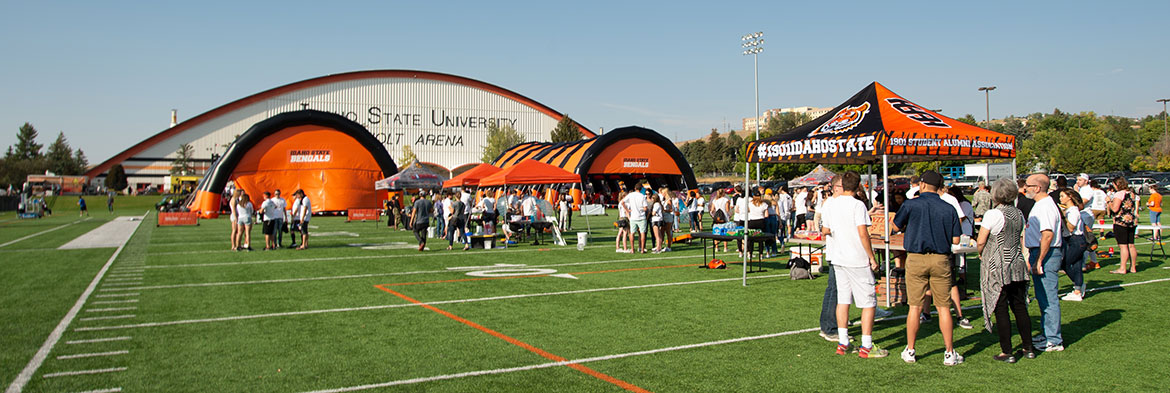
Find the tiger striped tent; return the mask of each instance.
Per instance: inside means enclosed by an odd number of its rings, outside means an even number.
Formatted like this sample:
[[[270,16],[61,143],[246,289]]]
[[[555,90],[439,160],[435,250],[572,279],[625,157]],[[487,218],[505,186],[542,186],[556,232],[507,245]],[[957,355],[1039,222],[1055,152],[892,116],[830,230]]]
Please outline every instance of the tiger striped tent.
[[[690,166],[681,152],[670,140],[655,131],[641,127],[631,126],[619,128],[595,137],[578,141],[557,143],[541,142],[525,142],[507,149],[493,161],[493,165],[506,169],[528,159],[552,165],[579,175],[582,183],[592,185],[597,192],[612,192],[618,190],[618,181],[629,185],[641,179],[647,179],[654,188],[667,187],[673,190],[687,190],[697,188],[697,183]]]

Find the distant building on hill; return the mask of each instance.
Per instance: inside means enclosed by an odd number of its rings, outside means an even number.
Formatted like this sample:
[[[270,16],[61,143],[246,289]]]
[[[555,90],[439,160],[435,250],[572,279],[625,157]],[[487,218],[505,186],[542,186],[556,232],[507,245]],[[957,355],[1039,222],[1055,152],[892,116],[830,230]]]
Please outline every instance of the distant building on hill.
[[[810,119],[814,119],[824,114],[833,109],[832,107],[821,108],[815,107],[804,106],[800,107],[772,109],[765,110],[759,118],[752,117],[742,118],[743,130],[755,131],[758,122],[761,129],[766,126],[767,122],[770,118],[778,116],[784,113],[789,113],[804,114],[808,115]]]

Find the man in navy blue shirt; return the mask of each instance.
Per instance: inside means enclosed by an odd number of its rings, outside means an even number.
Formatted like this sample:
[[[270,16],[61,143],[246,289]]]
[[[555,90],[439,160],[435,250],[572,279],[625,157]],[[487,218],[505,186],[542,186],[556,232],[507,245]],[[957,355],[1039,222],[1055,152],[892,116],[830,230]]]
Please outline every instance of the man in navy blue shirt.
[[[949,295],[952,283],[951,255],[951,245],[959,242],[961,227],[953,206],[941,199],[937,191],[943,185],[943,177],[936,172],[928,170],[922,174],[920,196],[906,201],[900,208],[891,223],[893,231],[905,231],[904,247],[908,255],[905,269],[909,308],[907,323],[907,347],[902,353],[903,360],[908,363],[916,362],[915,343],[920,321],[917,316],[921,314],[927,289],[939,296],[933,296],[933,302],[938,312],[939,326],[945,343],[944,364],[949,366],[962,363],[963,357],[955,352],[953,346],[953,320],[950,312],[951,300]]]

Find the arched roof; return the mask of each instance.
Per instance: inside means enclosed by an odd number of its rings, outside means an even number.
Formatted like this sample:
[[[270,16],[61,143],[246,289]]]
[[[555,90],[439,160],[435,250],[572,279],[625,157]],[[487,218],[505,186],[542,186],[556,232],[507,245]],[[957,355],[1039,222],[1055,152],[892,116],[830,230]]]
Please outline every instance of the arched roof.
[[[552,143],[546,142],[525,142],[512,147],[504,151],[493,161],[493,165],[502,168],[507,168],[527,159],[531,159],[558,167],[579,174],[584,182],[587,176],[597,157],[608,147],[620,141],[631,139],[641,139],[658,146],[673,160],[687,187],[692,189],[698,186],[691,167],[681,152],[669,139],[652,130],[635,126],[629,126],[615,129],[602,135],[587,139],[571,142]]]
[[[267,90],[226,104],[189,119],[144,140],[90,169],[85,175],[92,178],[105,173],[114,165],[121,163],[154,146],[189,129],[214,120],[222,116],[255,103],[292,92],[308,89],[318,86],[347,81],[375,78],[416,78],[447,82],[475,88],[493,93],[516,101],[560,121],[564,116],[551,108],[513,91],[484,82],[450,74],[413,70],[368,70],[334,74],[300,81]],[[579,123],[573,121],[586,138],[597,135]]]

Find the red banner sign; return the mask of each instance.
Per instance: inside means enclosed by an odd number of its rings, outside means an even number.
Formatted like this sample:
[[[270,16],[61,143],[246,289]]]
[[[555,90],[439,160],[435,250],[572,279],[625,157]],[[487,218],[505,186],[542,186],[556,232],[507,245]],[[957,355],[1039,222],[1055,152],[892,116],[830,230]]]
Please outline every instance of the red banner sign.
[[[191,226],[198,225],[198,213],[192,212],[178,212],[172,213],[160,212],[158,215],[158,219],[157,226]]]
[[[347,210],[347,221],[355,221],[359,220],[363,221],[372,220],[376,221],[380,219],[381,209],[351,209],[353,208]]]

